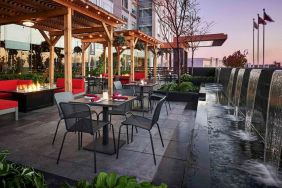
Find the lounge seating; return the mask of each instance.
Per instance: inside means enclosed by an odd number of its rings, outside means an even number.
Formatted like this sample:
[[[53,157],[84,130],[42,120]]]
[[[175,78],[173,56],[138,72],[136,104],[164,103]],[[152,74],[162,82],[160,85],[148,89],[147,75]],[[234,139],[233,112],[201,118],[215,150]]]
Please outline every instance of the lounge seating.
[[[130,75],[121,75],[119,76],[115,76],[115,78],[119,78],[118,79],[122,84],[126,84],[130,82]],[[137,81],[141,81],[139,80],[145,79],[145,73],[143,72],[135,72],[134,76],[134,80]],[[102,77],[104,78],[108,78],[108,74],[106,73],[102,73]]]
[[[79,96],[85,94],[85,89],[84,80],[82,79],[72,79],[72,92],[74,96]],[[58,93],[61,92],[65,92],[65,82],[64,78],[58,78],[56,82],[56,86],[59,88],[54,92]]]
[[[9,113],[15,113],[15,120],[18,120],[18,103],[17,101],[7,100],[0,99],[0,115],[1,115]]]
[[[17,89],[17,86],[22,85],[31,85],[33,83],[32,80],[0,80],[0,91],[13,91]],[[0,92],[0,99],[8,99],[12,97],[12,94],[3,92]]]

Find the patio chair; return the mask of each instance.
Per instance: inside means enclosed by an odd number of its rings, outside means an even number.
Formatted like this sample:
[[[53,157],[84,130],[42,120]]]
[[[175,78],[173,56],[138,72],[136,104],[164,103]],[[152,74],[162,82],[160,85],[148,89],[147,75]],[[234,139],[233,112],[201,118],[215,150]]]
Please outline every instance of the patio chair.
[[[54,144],[58,130],[59,125],[62,119],[63,119],[63,115],[59,104],[62,102],[68,102],[74,100],[74,97],[72,93],[70,92],[59,92],[61,93],[56,93],[54,96],[57,108],[58,108],[59,114],[60,119],[59,120],[57,124],[56,130],[53,138],[52,145],[54,145]]]
[[[149,94],[148,100],[150,109],[152,113],[153,105],[153,101],[157,101],[161,100],[164,96],[166,96],[166,100],[164,104],[165,104],[167,114],[168,116],[168,109],[167,105],[168,105],[170,110],[171,110],[170,102],[167,100],[168,96],[168,92],[167,91],[165,95],[161,94],[155,93],[152,91],[150,91]]]
[[[79,103],[71,103],[61,102],[60,105],[65,123],[66,131],[64,135],[57,160],[57,164],[59,164],[60,157],[61,155],[65,140],[67,134],[72,132],[73,133],[78,133],[78,142],[79,150],[82,146],[82,134],[85,133],[91,134],[93,137],[93,143],[95,140],[95,133],[100,129],[109,124],[113,126],[110,122],[102,121],[99,120],[99,115],[97,112],[96,115],[97,119],[93,121],[92,116],[93,110],[91,111],[89,106],[85,104]],[[96,153],[94,149],[94,170],[96,174]],[[116,151],[115,141],[114,130],[112,126],[112,131],[114,143],[114,150]]]
[[[121,125],[119,129],[118,142],[118,144],[116,158],[118,158],[119,152],[119,147],[121,130],[122,126],[127,126],[131,125],[132,127],[134,126],[148,131],[150,135],[151,144],[153,155],[154,160],[154,164],[156,165],[156,161],[154,148],[153,141],[152,137],[151,130],[154,125],[157,125],[158,130],[163,148],[164,146],[164,145],[158,122],[162,106],[166,99],[166,97],[163,97],[158,103],[154,112],[152,119],[147,118],[142,116],[133,115],[131,116],[121,123]],[[133,137],[133,133],[131,136]]]
[[[132,104],[131,102],[129,103],[124,103],[126,104],[119,106],[121,107],[114,107],[110,110],[108,111],[110,122],[111,123],[112,123],[111,120],[112,120],[112,116],[124,116],[126,118],[128,114],[133,114],[130,112],[132,109]],[[121,90],[120,88],[120,84],[118,83],[119,81],[116,84],[117,87],[115,87],[120,89],[120,90],[118,91],[125,90],[127,91],[122,94],[126,93],[127,96],[134,96],[134,92],[133,88],[130,87],[129,89],[124,89],[122,88]],[[127,129],[127,143],[129,143],[128,132],[128,126]],[[136,127],[136,131],[138,134],[138,131]]]

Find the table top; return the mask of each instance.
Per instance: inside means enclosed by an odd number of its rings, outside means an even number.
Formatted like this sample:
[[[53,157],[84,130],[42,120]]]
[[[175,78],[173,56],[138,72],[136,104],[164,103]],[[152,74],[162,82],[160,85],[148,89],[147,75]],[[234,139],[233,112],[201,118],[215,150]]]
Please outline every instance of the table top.
[[[35,93],[40,92],[46,91],[50,91],[54,90],[59,89],[58,87],[54,86],[55,87],[40,88],[32,91],[24,90],[9,90],[11,91],[5,90],[0,90],[0,92],[7,93],[23,94]]]
[[[128,98],[128,100],[122,101],[115,101],[111,99],[106,100],[106,99],[99,102],[92,102],[88,99],[85,99],[84,97],[70,101],[73,102],[83,103],[93,106],[110,107],[117,107],[133,100],[137,97],[133,96],[127,96]]]
[[[157,83],[151,83],[141,84],[137,82],[131,82],[127,84],[123,84],[126,86],[132,86],[147,87],[152,87],[158,85]]]

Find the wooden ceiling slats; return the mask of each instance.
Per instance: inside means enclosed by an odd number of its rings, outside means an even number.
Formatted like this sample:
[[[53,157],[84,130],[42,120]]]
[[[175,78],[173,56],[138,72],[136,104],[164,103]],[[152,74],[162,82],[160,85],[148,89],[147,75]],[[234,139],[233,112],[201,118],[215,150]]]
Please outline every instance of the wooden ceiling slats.
[[[111,14],[99,8],[95,5],[93,3],[82,0],[0,0],[0,25],[10,24],[14,24],[23,25],[23,22],[29,20],[36,24],[32,27],[51,32],[59,32],[64,30],[63,24],[64,22],[63,16],[68,6],[73,9],[72,24],[73,30],[95,28],[99,28],[95,31],[100,32],[101,30],[102,22],[103,22],[114,27],[118,26],[124,22]],[[88,8],[85,6],[88,5]]]

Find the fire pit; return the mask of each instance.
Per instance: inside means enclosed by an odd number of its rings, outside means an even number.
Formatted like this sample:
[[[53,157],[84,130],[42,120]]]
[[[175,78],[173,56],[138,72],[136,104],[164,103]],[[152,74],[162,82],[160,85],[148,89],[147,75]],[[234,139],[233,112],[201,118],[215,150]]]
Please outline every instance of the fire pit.
[[[19,85],[15,91],[10,91],[8,92],[13,94],[13,99],[18,101],[19,107],[19,111],[22,112],[26,112],[53,105],[54,103],[54,92],[57,88],[58,87],[51,86],[48,84],[41,85],[38,83],[34,84],[28,85]]]

